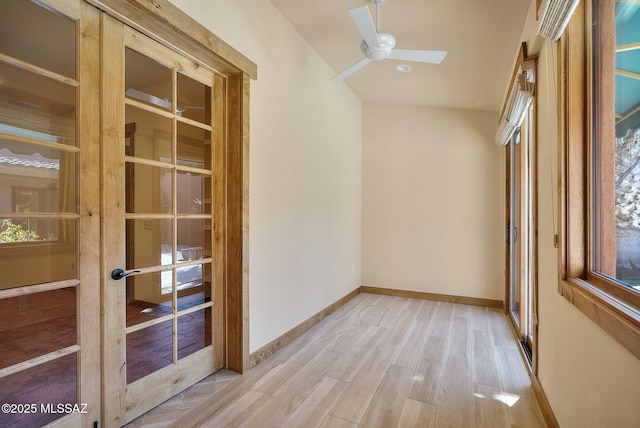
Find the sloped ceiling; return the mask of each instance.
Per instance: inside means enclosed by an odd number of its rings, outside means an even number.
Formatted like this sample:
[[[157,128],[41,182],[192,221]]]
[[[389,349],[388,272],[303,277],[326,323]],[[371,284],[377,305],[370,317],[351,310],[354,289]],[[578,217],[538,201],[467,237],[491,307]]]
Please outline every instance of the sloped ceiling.
[[[616,54],[616,101],[615,110],[618,117],[625,118],[635,113],[640,106],[640,44],[639,40],[640,16],[640,2],[616,2],[616,44],[618,50]]]
[[[414,69],[408,74],[396,71],[395,66],[404,62],[385,60],[371,63],[343,81],[364,101],[386,103],[495,111],[499,111],[506,86],[511,76],[513,62],[520,45],[520,35],[531,0],[385,0],[380,6],[380,30],[396,37],[396,49],[447,50],[449,55],[438,65],[406,62]],[[369,0],[272,0],[272,2],[337,74],[365,57],[359,49],[361,37],[347,11],[351,8],[368,5],[375,22],[375,5]]]

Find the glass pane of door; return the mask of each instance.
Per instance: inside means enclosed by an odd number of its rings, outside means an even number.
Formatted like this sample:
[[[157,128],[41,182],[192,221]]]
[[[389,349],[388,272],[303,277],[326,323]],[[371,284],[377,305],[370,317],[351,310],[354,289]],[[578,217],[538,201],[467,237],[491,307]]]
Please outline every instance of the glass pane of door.
[[[126,279],[127,315],[126,348],[127,362],[126,383],[135,382],[211,345],[211,319],[212,214],[209,190],[212,174],[211,131],[211,86],[190,77],[176,67],[151,58],[131,48],[125,48],[126,90],[125,124],[127,129],[125,147],[126,253],[126,269],[139,272]]]
[[[521,220],[521,205],[522,199],[521,176],[522,171],[521,164],[521,158],[520,129],[517,129],[509,142],[510,152],[510,201],[508,226],[509,230],[509,256],[510,260],[509,269],[509,282],[510,290],[509,309],[516,323],[519,328],[521,321],[520,312],[522,280],[521,275],[523,268],[522,260],[521,235],[522,231]]]
[[[509,199],[507,230],[508,250],[509,254],[508,267],[508,312],[516,327],[524,350],[531,364],[534,339],[534,287],[535,283],[534,236],[534,167],[533,163],[535,158],[533,128],[533,110],[529,109],[520,127],[516,130],[509,143]]]

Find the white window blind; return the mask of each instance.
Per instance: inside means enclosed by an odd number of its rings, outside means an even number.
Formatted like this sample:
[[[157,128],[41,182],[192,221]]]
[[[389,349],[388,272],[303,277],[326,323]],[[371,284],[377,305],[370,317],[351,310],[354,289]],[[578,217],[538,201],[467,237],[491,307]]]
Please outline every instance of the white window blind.
[[[495,137],[497,145],[506,145],[511,137],[516,128],[520,125],[532,101],[535,87],[533,80],[533,70],[529,70],[519,73],[507,99],[496,133]]]
[[[561,36],[577,6],[580,0],[543,0],[538,11],[539,20],[538,29],[538,34],[553,41],[557,41]]]

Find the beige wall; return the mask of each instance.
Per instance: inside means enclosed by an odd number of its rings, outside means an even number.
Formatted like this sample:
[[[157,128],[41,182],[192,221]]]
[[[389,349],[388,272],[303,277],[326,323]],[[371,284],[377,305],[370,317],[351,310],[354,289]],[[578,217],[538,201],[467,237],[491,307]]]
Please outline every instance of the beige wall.
[[[503,176],[501,152],[491,142],[497,117],[491,113],[368,104],[361,108],[360,101],[343,85],[327,81],[333,71],[317,56],[269,2],[254,0],[173,0],[178,5],[259,65],[259,80],[252,82],[250,260],[251,348],[252,352],[361,284],[499,299],[503,289]],[[546,67],[547,58],[554,58],[556,49],[531,36],[535,30],[535,11],[532,6],[522,40],[529,40],[530,53],[540,52],[539,93],[539,308],[539,379],[562,427],[640,427],[640,362],[557,293],[557,251],[553,245],[558,206],[553,203],[557,189],[555,96],[546,96],[555,69]],[[362,278],[360,272],[360,250],[362,254]]]
[[[363,104],[363,230],[362,235],[363,285],[425,292],[502,300],[504,287],[502,268],[504,255],[502,243],[504,236],[501,211],[500,150],[493,142],[498,113],[377,104]]]
[[[171,0],[178,6],[258,65],[258,80],[251,83],[250,216],[250,352],[254,351],[355,289],[361,284],[360,264],[361,178],[361,102],[344,84],[328,81],[335,73],[310,47],[269,1],[257,0]]]
[[[538,74],[538,115],[539,207],[538,211],[539,249],[539,340],[538,344],[539,366],[539,379],[556,416],[563,428],[612,427],[640,427],[640,361],[558,294],[558,250],[554,247],[553,238],[557,230],[557,146],[556,90],[557,66],[552,62],[556,57],[558,47],[550,42],[544,42],[535,35],[535,9],[531,7],[522,39],[528,42],[530,54],[539,53]]]

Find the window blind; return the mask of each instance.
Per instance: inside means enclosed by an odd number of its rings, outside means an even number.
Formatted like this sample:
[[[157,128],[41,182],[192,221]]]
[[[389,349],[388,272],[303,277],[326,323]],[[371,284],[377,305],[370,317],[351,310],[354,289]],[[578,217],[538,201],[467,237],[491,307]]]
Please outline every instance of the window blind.
[[[553,41],[557,41],[561,36],[577,6],[580,0],[543,0],[538,11],[539,20],[538,29],[538,34]]]
[[[520,125],[533,99],[535,85],[532,80],[532,69],[518,74],[516,81],[511,90],[496,132],[495,138],[497,145],[506,145],[515,129]]]

